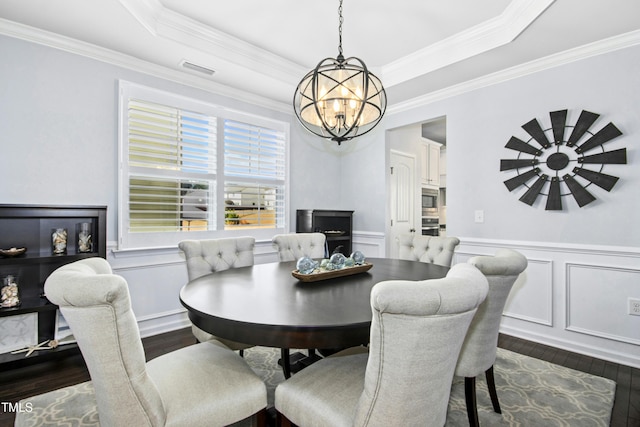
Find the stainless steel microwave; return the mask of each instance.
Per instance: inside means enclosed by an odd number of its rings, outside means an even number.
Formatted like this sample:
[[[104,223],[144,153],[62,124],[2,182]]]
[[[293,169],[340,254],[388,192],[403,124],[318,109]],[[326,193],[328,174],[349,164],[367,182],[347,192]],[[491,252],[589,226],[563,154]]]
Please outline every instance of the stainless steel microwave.
[[[422,210],[422,216],[438,216],[438,199],[439,191],[434,189],[422,188],[421,204]]]

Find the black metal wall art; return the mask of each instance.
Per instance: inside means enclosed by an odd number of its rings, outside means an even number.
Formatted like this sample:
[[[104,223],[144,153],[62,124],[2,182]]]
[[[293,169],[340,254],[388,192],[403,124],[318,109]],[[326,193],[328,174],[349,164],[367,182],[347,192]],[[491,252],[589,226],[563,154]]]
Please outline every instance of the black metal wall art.
[[[627,164],[626,148],[606,151],[604,144],[623,134],[611,121],[596,132],[591,132],[590,128],[600,115],[583,109],[575,125],[571,126],[566,123],[568,110],[550,111],[551,127],[544,130],[536,118],[521,126],[530,137],[526,142],[512,135],[505,147],[518,153],[517,158],[501,159],[500,171],[515,171],[517,175],[503,182],[508,190],[512,191],[522,186],[528,188],[518,200],[532,206],[540,195],[547,197],[545,210],[563,210],[562,196],[572,195],[580,208],[592,202],[596,199],[587,188],[593,184],[607,191],[611,190],[619,178],[603,173],[604,165],[611,164]]]

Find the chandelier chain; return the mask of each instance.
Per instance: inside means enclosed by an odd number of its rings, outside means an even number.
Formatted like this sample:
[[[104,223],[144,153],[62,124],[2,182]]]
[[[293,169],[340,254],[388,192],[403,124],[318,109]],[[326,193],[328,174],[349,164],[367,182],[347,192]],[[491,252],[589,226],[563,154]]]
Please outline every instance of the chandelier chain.
[[[342,27],[343,23],[342,6],[343,0],[340,0],[339,5],[338,12],[339,10],[339,55],[341,56],[343,55],[342,42]]]

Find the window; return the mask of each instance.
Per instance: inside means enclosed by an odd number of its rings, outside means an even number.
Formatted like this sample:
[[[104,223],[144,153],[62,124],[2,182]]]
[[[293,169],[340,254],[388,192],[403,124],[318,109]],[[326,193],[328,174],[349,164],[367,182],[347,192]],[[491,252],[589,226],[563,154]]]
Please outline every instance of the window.
[[[284,134],[280,132],[230,120],[224,120],[224,172],[225,228],[231,229],[250,225],[261,228],[283,228],[285,163],[284,158]]]
[[[253,235],[257,238],[268,238],[286,229],[286,157],[288,133],[288,124],[232,111],[213,105],[121,81],[120,88],[120,156],[119,245],[124,248],[174,245],[186,238],[213,238],[236,234]]]

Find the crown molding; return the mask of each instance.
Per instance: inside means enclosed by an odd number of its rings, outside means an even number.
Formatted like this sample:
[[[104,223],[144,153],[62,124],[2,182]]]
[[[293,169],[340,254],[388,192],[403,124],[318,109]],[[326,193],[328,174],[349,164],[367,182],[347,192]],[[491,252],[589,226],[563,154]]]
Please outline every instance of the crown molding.
[[[381,67],[381,77],[386,86],[390,87],[490,50],[511,42],[520,34],[556,0],[527,0],[525,1],[512,1],[501,15],[473,27],[390,63]]]
[[[287,84],[297,80],[308,71],[305,67],[185,16],[166,7],[157,0],[118,0],[146,30],[155,36],[159,36],[187,46],[200,48],[203,52],[215,52],[216,57],[250,69],[260,69],[261,73]],[[511,42],[551,5],[556,0],[513,0],[499,16],[386,65],[381,66],[378,73],[388,88],[416,77],[466,59]]]
[[[292,114],[291,105],[277,101],[212,81],[208,79],[186,73],[138,59],[122,53],[100,47],[74,39],[0,18],[0,34],[47,46],[167,80],[199,89],[286,114]],[[485,76],[388,106],[386,114],[395,114],[468,92],[579,60],[640,44],[640,29],[624,34],[606,39],[493,73]]]
[[[162,5],[156,0],[141,0],[135,1],[119,0],[122,6],[150,33],[156,37],[158,34],[156,25],[159,19],[159,16],[162,11]]]
[[[288,84],[292,81],[297,81],[309,71],[305,67],[218,30],[210,27],[176,12],[164,6],[157,0],[118,0],[143,27],[153,35],[165,38],[183,45],[198,48],[204,52],[211,52],[219,58],[249,69],[259,69],[260,73]]]
[[[113,65],[192,87],[272,110],[285,113],[292,114],[291,106],[287,103],[277,101],[215,82],[211,80],[148,62],[125,54],[71,38],[0,18],[0,33],[15,38],[43,45],[96,60]]]
[[[506,69],[436,91],[402,102],[397,103],[387,107],[387,114],[393,114],[403,112],[435,102],[465,93],[556,67],[566,64],[640,44],[640,29],[631,32],[605,39],[576,48],[555,54],[523,64]]]

